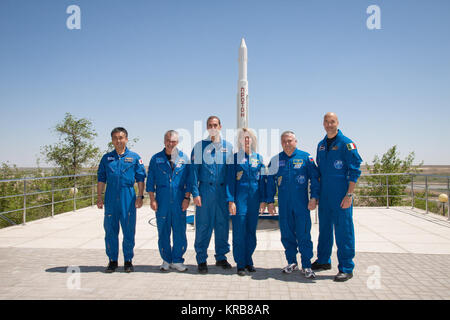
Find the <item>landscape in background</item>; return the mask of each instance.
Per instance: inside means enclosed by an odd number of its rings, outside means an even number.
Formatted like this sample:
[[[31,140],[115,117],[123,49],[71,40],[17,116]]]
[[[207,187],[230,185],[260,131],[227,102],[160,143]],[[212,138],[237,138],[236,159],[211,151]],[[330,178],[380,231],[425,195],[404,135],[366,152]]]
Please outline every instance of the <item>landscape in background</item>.
[[[95,205],[97,200],[96,185],[96,168],[84,169],[81,174],[88,174],[77,178],[69,177],[64,177],[48,179],[41,179],[46,177],[55,176],[56,168],[20,168],[4,165],[0,170],[0,180],[11,179],[20,179],[25,177],[40,178],[36,180],[28,180],[24,186],[24,180],[5,182],[0,182],[0,214],[0,228],[31,221],[82,208]],[[421,165],[417,176],[406,175],[402,176],[390,176],[386,181],[386,176],[363,176],[368,173],[371,166],[361,165],[362,175],[359,180],[355,192],[355,206],[385,207],[402,206],[408,206],[424,210],[444,216],[448,215],[448,203],[443,203],[438,200],[440,194],[449,194],[450,165]],[[437,175],[442,177],[425,177],[425,175]],[[147,197],[143,204],[148,205]],[[28,195],[24,198],[24,189]],[[26,200],[26,207],[24,211],[24,200]],[[389,194],[389,198],[385,195]]]

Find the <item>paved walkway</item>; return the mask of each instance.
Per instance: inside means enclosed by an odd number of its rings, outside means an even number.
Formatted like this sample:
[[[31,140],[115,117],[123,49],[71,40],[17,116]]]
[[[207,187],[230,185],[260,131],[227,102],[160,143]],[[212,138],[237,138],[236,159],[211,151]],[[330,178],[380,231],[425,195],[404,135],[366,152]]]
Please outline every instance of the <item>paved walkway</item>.
[[[161,262],[157,248],[157,229],[147,222],[155,217],[148,207],[139,210],[138,215],[134,264],[136,273],[125,274],[122,267],[114,274],[103,274],[107,259],[104,250],[103,212],[94,208],[87,208],[18,226],[11,227],[0,230],[0,299],[228,299],[232,300],[241,299],[450,299],[450,224],[445,218],[405,208],[355,208],[354,213],[356,240],[356,251],[354,278],[344,283],[333,283],[333,277],[338,271],[335,251],[332,258],[333,270],[320,272],[315,280],[305,280],[298,271],[290,275],[281,274],[280,270],[286,263],[280,237],[277,221],[261,220],[258,229],[258,246],[254,255],[257,272],[244,277],[237,276],[236,269],[224,270],[214,267],[213,238],[209,250],[208,264],[212,265],[207,275],[197,274],[193,244],[195,233],[193,227],[188,225],[188,250],[185,257],[189,270],[184,273],[172,272],[163,273],[158,270]],[[317,244],[318,225],[313,223],[312,236],[315,248]],[[228,259],[234,263],[231,252]],[[118,263],[124,262],[121,255]]]

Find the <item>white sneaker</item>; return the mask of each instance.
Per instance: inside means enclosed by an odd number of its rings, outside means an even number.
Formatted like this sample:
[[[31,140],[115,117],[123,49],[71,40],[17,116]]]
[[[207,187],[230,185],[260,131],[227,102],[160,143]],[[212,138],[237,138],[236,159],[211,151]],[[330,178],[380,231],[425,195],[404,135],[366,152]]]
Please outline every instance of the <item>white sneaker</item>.
[[[182,263],[172,263],[171,265],[170,263],[170,268],[175,269],[180,272],[183,272],[187,270],[188,268]]]
[[[163,260],[163,262],[161,266],[160,265],[160,270],[163,271],[169,271],[170,265],[169,263]]]
[[[296,270],[298,270],[298,268],[297,264],[293,263],[291,264],[290,264],[283,268],[282,271],[284,273],[291,273]]]
[[[316,274],[313,272],[311,268],[303,268],[302,267],[301,272],[304,276],[306,278],[316,278]]]

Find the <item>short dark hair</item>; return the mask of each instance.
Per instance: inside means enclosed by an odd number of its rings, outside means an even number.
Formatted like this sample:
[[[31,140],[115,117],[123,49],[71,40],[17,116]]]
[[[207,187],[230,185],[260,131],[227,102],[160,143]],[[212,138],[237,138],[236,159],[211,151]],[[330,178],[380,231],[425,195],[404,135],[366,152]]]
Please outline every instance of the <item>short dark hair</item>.
[[[219,123],[220,126],[221,124],[221,123],[220,119],[216,116],[213,115],[209,117],[208,118],[206,122],[207,126],[209,122],[209,121],[213,119],[217,119]]]
[[[111,136],[112,138],[114,134],[118,132],[122,132],[125,133],[126,137],[128,137],[128,133],[126,129],[122,127],[118,127],[114,128],[111,132]]]

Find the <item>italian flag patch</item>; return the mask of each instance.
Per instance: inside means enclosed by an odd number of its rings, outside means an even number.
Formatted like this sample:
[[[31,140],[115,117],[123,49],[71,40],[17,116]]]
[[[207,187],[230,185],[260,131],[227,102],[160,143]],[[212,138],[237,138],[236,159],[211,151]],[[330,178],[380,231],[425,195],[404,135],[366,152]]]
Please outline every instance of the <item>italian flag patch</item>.
[[[351,143],[347,144],[348,151],[349,150],[351,150],[356,149],[356,145],[354,143]]]

